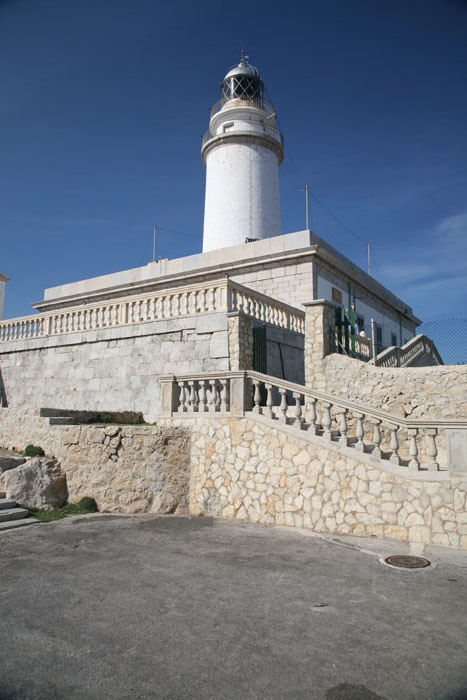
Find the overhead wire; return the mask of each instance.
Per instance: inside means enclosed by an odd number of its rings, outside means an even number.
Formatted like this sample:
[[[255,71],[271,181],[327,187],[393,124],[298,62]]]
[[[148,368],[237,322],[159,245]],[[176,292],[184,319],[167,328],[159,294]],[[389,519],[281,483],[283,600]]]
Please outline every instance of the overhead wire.
[[[316,196],[310,188],[310,197],[333,219],[348,232],[352,235],[364,245],[368,246],[370,242],[362,237],[349,227],[337,216],[321,201]],[[304,179],[298,171],[296,167],[289,147],[286,139],[284,137],[284,148],[288,161],[291,166],[295,176],[300,184],[303,185]],[[276,122],[282,134],[284,132],[276,113],[275,117]],[[265,91],[271,103],[274,104],[274,103],[267,88]]]

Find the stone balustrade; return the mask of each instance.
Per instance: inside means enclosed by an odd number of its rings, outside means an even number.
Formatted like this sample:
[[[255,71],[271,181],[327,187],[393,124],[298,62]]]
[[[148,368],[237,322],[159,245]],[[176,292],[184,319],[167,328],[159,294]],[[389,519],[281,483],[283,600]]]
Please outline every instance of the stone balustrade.
[[[387,348],[378,354],[375,359],[374,364],[381,367],[409,367],[417,363],[418,359],[428,356],[433,358],[433,364],[443,364],[442,360],[432,340],[425,335],[417,335],[410,340],[402,347],[394,346]]]
[[[232,312],[239,311],[258,320],[304,334],[305,316],[300,310],[226,279],[208,283],[201,285],[189,285],[141,295],[114,299],[94,305],[81,305],[0,322],[0,342],[29,339],[47,336],[100,329],[217,312]]]
[[[198,413],[245,415],[250,413],[263,416],[274,422],[290,425],[331,443],[336,443],[398,466],[417,471],[443,471],[450,468],[448,452],[444,449],[446,444],[446,434],[455,433],[467,441],[467,420],[412,420],[396,416],[387,412],[332,396],[283,380],[252,371],[240,371],[205,374],[193,376],[161,376],[163,415],[169,416]],[[441,436],[443,447],[442,454],[438,451]]]

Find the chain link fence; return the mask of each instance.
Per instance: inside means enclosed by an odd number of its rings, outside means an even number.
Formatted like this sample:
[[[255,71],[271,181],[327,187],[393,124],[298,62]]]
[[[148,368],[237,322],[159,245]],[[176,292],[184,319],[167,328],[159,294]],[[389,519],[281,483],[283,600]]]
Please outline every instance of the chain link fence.
[[[467,364],[467,319],[442,319],[444,320],[427,321],[417,328],[417,334],[424,334],[433,340],[445,364]]]

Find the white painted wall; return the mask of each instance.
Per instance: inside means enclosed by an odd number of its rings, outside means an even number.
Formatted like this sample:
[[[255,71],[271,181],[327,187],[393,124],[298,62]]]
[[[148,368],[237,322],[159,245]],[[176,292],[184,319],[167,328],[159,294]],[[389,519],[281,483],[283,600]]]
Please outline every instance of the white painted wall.
[[[209,127],[212,143],[202,152],[206,165],[206,186],[203,243],[203,253],[213,250],[245,243],[245,238],[262,239],[280,235],[281,229],[279,182],[279,164],[283,156],[280,134],[276,127],[273,114],[268,116],[262,109],[239,100],[226,102],[223,108],[211,118]],[[235,134],[235,142],[228,138]]]
[[[271,150],[259,144],[246,141],[245,143],[220,143],[215,149],[208,153],[206,161],[207,170],[203,246],[203,252],[245,243],[245,237],[261,239],[279,235],[281,231],[278,164],[277,157]]]
[[[399,345],[400,331],[399,323],[388,317],[380,310],[376,308],[366,301],[359,299],[357,294],[355,303],[356,315],[364,317],[364,327],[368,337],[371,337],[371,319],[374,319],[377,324],[381,326],[382,330],[382,342],[383,346],[387,347],[392,345],[391,334],[394,333],[397,339],[397,345]],[[344,307],[348,308],[349,302],[348,288],[344,285],[338,286],[318,275],[318,298],[333,301],[332,296],[332,287],[339,289],[342,293],[342,303]],[[402,344],[413,337],[415,333],[403,327],[402,332]]]

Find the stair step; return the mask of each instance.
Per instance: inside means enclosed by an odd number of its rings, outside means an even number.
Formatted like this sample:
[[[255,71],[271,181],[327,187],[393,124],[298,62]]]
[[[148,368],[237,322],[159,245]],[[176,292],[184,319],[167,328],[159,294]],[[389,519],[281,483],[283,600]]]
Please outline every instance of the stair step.
[[[51,425],[72,425],[76,424],[76,419],[72,417],[61,417],[55,416],[53,417],[49,417],[48,421],[50,426]]]
[[[20,508],[12,508],[8,509],[0,510],[0,522],[2,522],[20,519],[26,518],[29,514],[27,510]]]
[[[16,501],[13,499],[8,499],[3,496],[2,497],[0,493],[0,510],[11,509],[16,507]]]
[[[0,522],[0,532],[7,530],[13,529],[38,523],[39,521],[34,518],[30,518],[24,519],[11,520],[11,521]]]

